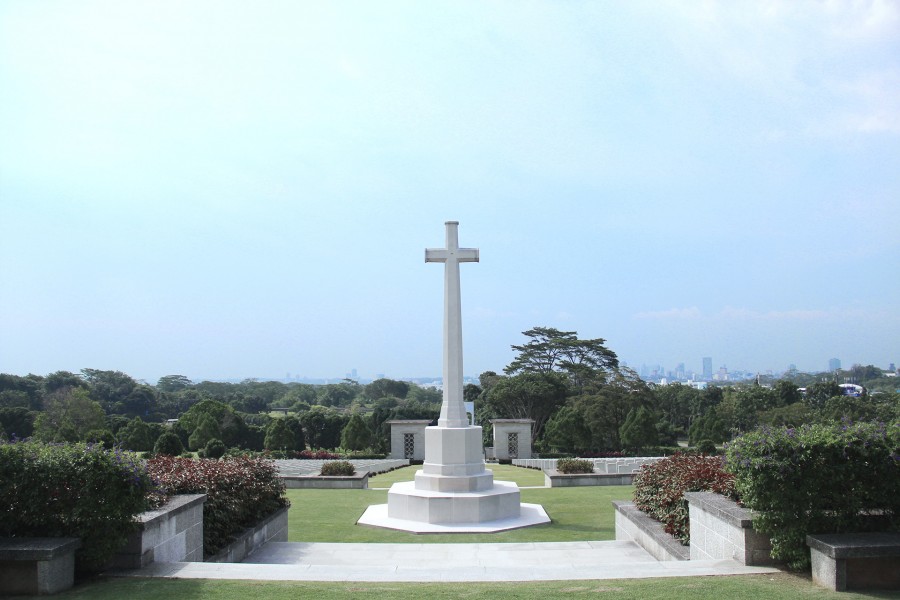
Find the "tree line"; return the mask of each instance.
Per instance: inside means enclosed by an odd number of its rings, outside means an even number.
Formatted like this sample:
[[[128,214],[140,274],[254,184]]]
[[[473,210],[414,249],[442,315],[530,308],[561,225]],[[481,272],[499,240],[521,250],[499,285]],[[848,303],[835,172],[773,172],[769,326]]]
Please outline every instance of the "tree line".
[[[165,432],[168,444],[190,450],[237,448],[255,450],[347,449],[389,452],[389,421],[397,419],[438,419],[441,392],[401,381],[382,378],[365,385],[351,380],[325,385],[248,380],[239,383],[193,382],[183,375],[167,375],[151,386],[118,371],[83,369],[79,374],[61,371],[44,376],[0,374],[0,437],[35,437],[48,441],[91,441],[149,452]],[[900,416],[900,396],[894,390],[853,397],[843,395],[834,374],[792,374],[778,381],[698,388],[681,384],[658,386],[644,382],[631,370],[623,366],[603,338],[581,339],[576,332],[539,326],[524,332],[525,342],[511,346],[516,356],[502,372],[482,372],[478,383],[464,386],[465,400],[475,402],[477,422],[483,426],[485,445],[491,445],[491,418],[532,418],[533,438],[537,451],[582,454],[676,445],[678,441],[720,443],[761,425],[798,425],[842,419],[896,421]],[[885,375],[874,367],[855,366],[849,371],[858,383],[882,383]]]

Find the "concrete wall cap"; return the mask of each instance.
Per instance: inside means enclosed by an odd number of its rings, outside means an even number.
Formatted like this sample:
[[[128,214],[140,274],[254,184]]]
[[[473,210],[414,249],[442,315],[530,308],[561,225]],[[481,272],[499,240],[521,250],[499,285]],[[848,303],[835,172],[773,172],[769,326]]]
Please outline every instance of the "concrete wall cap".
[[[0,539],[0,560],[7,561],[46,561],[73,552],[82,546],[81,538],[48,538],[26,537],[6,537]]]
[[[831,558],[847,558],[900,556],[900,533],[890,532],[871,532],[863,533],[823,534],[808,535],[806,539],[807,545]]]

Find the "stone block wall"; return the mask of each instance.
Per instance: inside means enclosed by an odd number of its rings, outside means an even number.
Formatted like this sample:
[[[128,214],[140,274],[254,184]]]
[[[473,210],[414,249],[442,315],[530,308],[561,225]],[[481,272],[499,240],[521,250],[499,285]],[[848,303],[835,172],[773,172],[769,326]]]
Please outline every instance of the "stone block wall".
[[[613,501],[615,512],[615,539],[623,541],[633,541],[643,548],[656,559],[660,561],[676,561],[689,560],[690,556],[688,548],[682,545],[672,536],[665,532],[664,526],[636,508],[633,502],[621,501]]]
[[[168,503],[159,509],[145,512],[140,515],[140,529],[132,535],[124,548],[112,560],[108,567],[125,569],[142,568],[154,562],[203,562],[203,505],[206,499],[206,494],[173,496]]]
[[[233,542],[216,554],[206,559],[206,562],[229,563],[235,563],[240,562],[254,551],[266,543],[271,542],[288,542],[288,508],[283,508],[274,513],[252,528],[247,529]]]
[[[733,559],[745,565],[773,565],[774,561],[770,558],[771,546],[769,538],[753,530],[752,525],[752,513],[731,500],[715,493],[707,492],[689,492],[684,494],[689,504],[690,532],[690,556],[691,560]]]

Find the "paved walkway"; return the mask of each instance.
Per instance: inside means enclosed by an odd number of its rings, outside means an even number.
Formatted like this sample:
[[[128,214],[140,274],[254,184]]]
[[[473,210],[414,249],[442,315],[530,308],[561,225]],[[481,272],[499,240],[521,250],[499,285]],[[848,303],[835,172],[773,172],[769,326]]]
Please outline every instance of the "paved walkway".
[[[587,580],[748,574],[778,572],[771,568],[743,566],[733,560],[699,561],[658,561],[633,542],[620,541],[579,542],[452,544],[431,543],[425,544],[287,543],[269,543],[240,563],[155,563],[144,569],[119,573],[125,576],[296,581],[432,582]]]

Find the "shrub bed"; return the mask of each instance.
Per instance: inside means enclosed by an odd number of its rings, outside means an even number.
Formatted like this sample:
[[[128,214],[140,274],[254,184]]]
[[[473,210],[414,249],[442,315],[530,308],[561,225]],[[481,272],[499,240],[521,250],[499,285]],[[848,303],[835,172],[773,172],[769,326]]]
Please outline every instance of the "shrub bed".
[[[875,529],[900,530],[900,422],[889,425],[878,423],[840,423],[811,425],[798,428],[762,428],[744,435],[728,445],[726,453],[727,469],[735,475],[735,485],[745,505],[755,511],[754,528],[772,538],[772,558],[786,561],[791,568],[800,569],[809,566],[809,551],[805,544],[806,534],[851,532]]]
[[[677,453],[653,464],[643,465],[635,475],[633,483],[635,487],[633,498],[636,507],[664,525],[666,532],[674,536],[684,545],[688,545],[690,536],[688,503],[684,498],[684,492],[707,491],[718,493],[736,499],[733,475],[725,471],[721,457],[712,457],[686,453]]]
[[[570,458],[562,458],[557,461],[557,471],[566,474],[584,474],[593,473],[594,469],[593,461]]]
[[[345,461],[335,461],[333,462],[327,462],[323,464],[320,471],[320,475],[325,476],[351,476],[355,474],[355,469],[351,462]]]
[[[29,441],[0,444],[0,537],[79,537],[83,545],[76,553],[76,569],[83,572],[101,568],[127,541],[129,534],[136,529],[135,517],[149,507],[148,498],[152,483],[140,461],[133,455],[119,449],[109,450],[99,445],[74,444],[55,445]]]
[[[290,505],[284,494],[285,488],[274,464],[268,460],[246,457],[231,457],[220,460],[180,458],[161,456],[148,461],[147,467],[150,474],[169,494],[205,493],[208,497],[204,507],[204,555],[213,555],[233,540],[235,535],[281,508]]]

